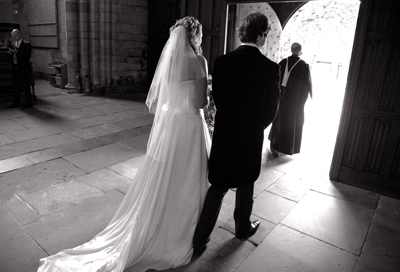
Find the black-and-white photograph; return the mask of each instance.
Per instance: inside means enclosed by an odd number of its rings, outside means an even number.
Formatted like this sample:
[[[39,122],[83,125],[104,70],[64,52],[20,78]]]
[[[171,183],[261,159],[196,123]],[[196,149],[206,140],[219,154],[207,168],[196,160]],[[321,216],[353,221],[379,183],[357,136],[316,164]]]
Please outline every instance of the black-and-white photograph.
[[[376,272],[400,272],[400,5],[397,0],[11,0],[0,0],[0,272]]]

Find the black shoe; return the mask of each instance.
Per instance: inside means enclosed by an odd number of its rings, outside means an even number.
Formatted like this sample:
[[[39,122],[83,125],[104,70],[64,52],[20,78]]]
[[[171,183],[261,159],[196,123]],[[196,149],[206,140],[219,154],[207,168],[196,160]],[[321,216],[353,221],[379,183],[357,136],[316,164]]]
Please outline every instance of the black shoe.
[[[274,157],[279,157],[280,155],[280,153],[275,149],[271,147],[270,149]]]
[[[246,239],[250,237],[255,234],[258,229],[260,225],[260,221],[256,220],[251,223],[251,227],[248,233],[244,235],[240,235],[238,234],[237,233],[236,238],[241,239]]]
[[[5,107],[8,108],[14,108],[19,107],[19,105],[11,104]]]
[[[25,105],[20,108],[24,109],[30,108],[33,106],[31,105]]]

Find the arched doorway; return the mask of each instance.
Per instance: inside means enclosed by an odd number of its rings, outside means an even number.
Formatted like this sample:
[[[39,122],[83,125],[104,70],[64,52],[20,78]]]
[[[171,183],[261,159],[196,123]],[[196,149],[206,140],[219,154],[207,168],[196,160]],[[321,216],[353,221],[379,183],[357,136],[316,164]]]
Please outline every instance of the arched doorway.
[[[330,168],[341,114],[348,74],[348,70],[350,62],[359,10],[360,0],[344,0],[323,1],[311,1],[303,5],[286,21],[281,38],[280,59],[290,55],[290,45],[294,42],[299,42],[303,47],[303,53],[302,58],[310,65],[311,75],[313,83],[313,98],[307,101],[305,109],[305,119],[302,148],[302,158],[318,166],[328,172]]]
[[[332,158],[343,101],[348,69],[350,61],[359,6],[359,0],[348,1],[338,0],[322,0],[299,3],[295,6],[291,3],[269,3],[265,2],[253,3],[237,3],[228,5],[226,41],[225,52],[233,51],[240,43],[237,37],[237,29],[241,17],[256,10],[263,13],[269,18],[272,29],[268,37],[267,44],[259,50],[271,60],[277,62],[291,55],[290,47],[293,42],[299,42],[303,47],[303,53],[302,57],[310,66],[313,83],[313,99],[306,102],[303,142],[300,154],[292,157],[296,159],[303,159],[309,163],[313,161],[312,165],[324,170],[327,176]],[[277,16],[278,11],[286,11],[285,15],[291,13],[284,21]],[[266,128],[264,150],[269,148],[268,134],[270,128]],[[274,159],[271,155],[266,159]]]

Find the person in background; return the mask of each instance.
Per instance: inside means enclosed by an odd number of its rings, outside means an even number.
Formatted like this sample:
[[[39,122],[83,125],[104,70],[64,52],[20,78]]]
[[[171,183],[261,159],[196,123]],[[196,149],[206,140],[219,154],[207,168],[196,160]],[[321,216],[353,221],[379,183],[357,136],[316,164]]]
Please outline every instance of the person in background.
[[[298,43],[293,43],[291,46],[292,55],[279,63],[281,71],[281,78],[280,78],[282,94],[278,113],[272,125],[269,136],[271,153],[277,158],[281,153],[292,155],[300,152],[304,119],[304,108],[309,94],[312,99],[312,85],[309,65],[304,61],[300,57],[302,53],[302,46]]]
[[[30,89],[29,79],[31,70],[30,57],[31,59],[31,44],[28,42],[22,39],[21,33],[18,29],[14,29],[11,33],[11,37],[14,42],[13,42],[9,48],[8,54],[13,58],[12,63],[12,77],[13,99],[11,104],[6,108],[12,108],[20,106],[21,96],[21,92],[25,92],[25,105],[21,108],[28,108],[32,107],[32,97]]]

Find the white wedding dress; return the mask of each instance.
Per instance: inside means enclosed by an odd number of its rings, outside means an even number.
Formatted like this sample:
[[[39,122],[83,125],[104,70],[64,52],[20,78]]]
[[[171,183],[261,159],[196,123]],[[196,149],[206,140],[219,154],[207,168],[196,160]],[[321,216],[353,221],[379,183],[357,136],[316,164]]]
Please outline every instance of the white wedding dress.
[[[165,95],[157,94],[157,110],[148,145],[148,149],[141,166],[119,208],[108,226],[90,241],[74,248],[61,251],[57,254],[40,260],[39,272],[57,272],[61,271],[76,272],[121,272],[129,267],[129,271],[145,271],[149,269],[161,270],[180,266],[189,263],[193,252],[192,245],[193,236],[206,193],[208,189],[207,168],[208,154],[210,147],[210,139],[202,112],[195,106],[195,90],[199,77],[182,82],[167,84],[168,91],[162,90]]]

